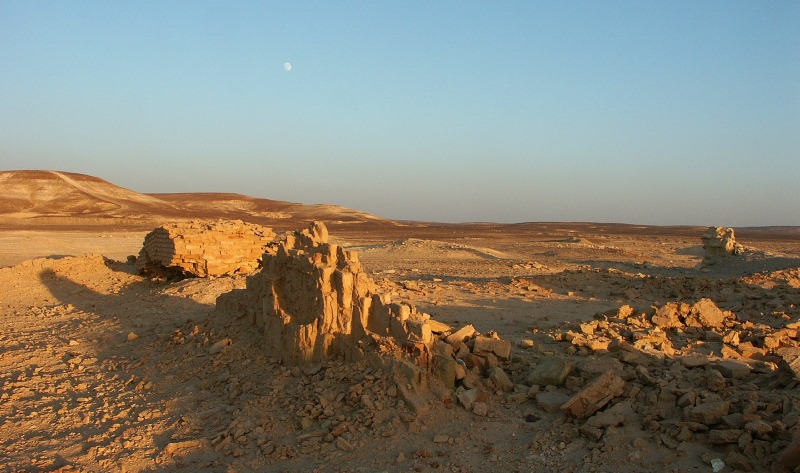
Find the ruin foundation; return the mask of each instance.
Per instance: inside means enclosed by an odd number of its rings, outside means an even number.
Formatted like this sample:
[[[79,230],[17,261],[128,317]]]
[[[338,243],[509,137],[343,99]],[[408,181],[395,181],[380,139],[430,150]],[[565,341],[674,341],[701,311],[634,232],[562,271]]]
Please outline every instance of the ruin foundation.
[[[734,228],[712,227],[707,229],[701,237],[706,259],[717,259],[743,253],[744,248],[740,245],[735,242]]]
[[[246,287],[220,296],[217,301],[217,309],[235,316],[247,316],[264,333],[265,353],[275,361],[288,365],[318,362],[337,357],[350,361],[364,357],[392,373],[400,396],[418,412],[423,405],[418,392],[432,380],[448,389],[477,396],[479,388],[489,385],[506,392],[514,387],[500,365],[511,359],[511,344],[492,333],[481,335],[470,325],[455,331],[448,325],[438,322],[409,304],[392,302],[389,295],[377,293],[374,283],[363,270],[356,253],[329,242],[326,227],[320,222],[313,222],[308,229],[288,235],[281,241],[270,247],[263,257],[263,270],[247,278]]]
[[[274,240],[276,235],[270,228],[239,221],[219,221],[217,222],[194,222],[163,225],[148,233],[136,261],[137,269],[143,273],[176,272],[201,277],[211,277],[250,273],[258,269],[265,247]]]

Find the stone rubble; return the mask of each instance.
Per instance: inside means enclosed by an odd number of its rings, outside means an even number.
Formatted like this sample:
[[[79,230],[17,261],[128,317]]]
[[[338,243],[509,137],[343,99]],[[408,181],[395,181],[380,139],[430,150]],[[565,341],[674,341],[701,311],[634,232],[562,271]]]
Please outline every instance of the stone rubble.
[[[270,228],[240,221],[196,222],[167,224],[156,228],[146,235],[141,249],[135,263],[138,270],[143,273],[160,273],[171,271],[199,277],[215,277],[229,275],[250,273],[259,268],[259,260],[267,245],[273,241],[276,235]]]
[[[413,305],[393,302],[388,294],[379,293],[375,283],[363,270],[356,253],[329,242],[327,229],[322,222],[312,222],[307,229],[289,234],[268,248],[263,257],[263,270],[247,278],[246,287],[220,296],[217,300],[217,309],[237,317],[246,316],[264,335],[264,350],[270,357],[287,366],[321,362],[335,358],[353,361],[368,357],[379,358],[375,363],[393,374],[399,394],[417,412],[424,412],[429,381],[456,392],[456,399],[462,399],[457,390],[513,391],[515,386],[501,366],[510,362],[512,344],[492,332],[481,334],[469,325],[456,330],[421,313]],[[464,401],[474,409],[475,401]]]
[[[566,344],[561,353],[544,355],[533,369],[520,373],[534,389],[549,388],[534,395],[538,407],[548,413],[563,412],[576,421],[582,436],[598,442],[619,425],[641,424],[645,431],[657,434],[661,444],[675,450],[689,442],[725,447],[725,464],[742,471],[755,471],[779,458],[770,471],[792,471],[800,465],[800,442],[793,442],[793,433],[800,425],[800,397],[794,393],[800,381],[797,369],[800,346],[799,324],[787,316],[766,324],[741,319],[733,312],[720,309],[712,299],[702,298],[694,302],[669,302],[640,311],[633,311],[627,306],[597,314],[593,323],[563,324],[549,334],[557,343]],[[575,375],[580,378],[572,389],[566,386]],[[612,367],[599,374],[592,374],[604,367]]]
[[[524,356],[512,354],[512,343],[491,332],[480,334],[471,324],[456,328],[437,322],[411,305],[392,302],[363,271],[356,254],[327,242],[327,229],[317,221],[306,230],[289,235],[265,252],[263,271],[247,278],[247,288],[219,296],[216,307],[224,313],[247,317],[264,333],[264,355],[289,367],[326,366],[331,373],[336,358],[371,367],[368,372],[383,383],[377,396],[352,393],[366,412],[374,411],[376,399],[398,399],[401,411],[392,411],[409,430],[435,405],[460,405],[478,419],[496,416],[498,407],[520,410],[528,423],[547,415],[553,431],[560,429],[579,447],[585,442],[594,445],[590,459],[603,444],[612,445],[621,430],[636,432],[649,443],[638,448],[665,448],[679,455],[691,445],[704,445],[710,458],[742,471],[757,471],[770,465],[773,472],[791,471],[800,464],[800,442],[793,442],[793,432],[800,428],[800,396],[793,394],[800,381],[800,324],[782,315],[768,322],[755,322],[752,308],[763,309],[748,280],[733,285],[733,291],[719,291],[711,280],[697,276],[672,292],[689,296],[639,310],[628,304],[596,315],[592,322],[560,324],[550,332],[539,332],[537,341],[526,340]],[[317,443],[317,436],[341,452],[358,446],[358,436],[337,441],[331,426],[317,432],[313,427],[326,417],[313,410],[300,420],[300,441]],[[644,460],[635,450],[628,455],[631,463]],[[717,305],[719,300],[727,301],[728,311]],[[276,446],[264,451],[275,457]],[[682,284],[664,279],[663,284]],[[697,295],[716,294],[715,299]],[[537,439],[530,446],[536,452]]]

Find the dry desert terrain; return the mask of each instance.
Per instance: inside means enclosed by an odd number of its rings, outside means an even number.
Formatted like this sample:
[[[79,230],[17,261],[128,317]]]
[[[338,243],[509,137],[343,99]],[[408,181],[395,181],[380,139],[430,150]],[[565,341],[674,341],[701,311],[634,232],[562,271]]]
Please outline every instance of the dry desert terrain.
[[[792,442],[800,428],[800,393],[795,371],[800,353],[800,233],[796,228],[736,229],[745,252],[707,264],[700,239],[705,227],[654,227],[590,223],[459,224],[395,222],[335,206],[307,206],[225,194],[141,195],[88,176],[42,171],[0,173],[4,201],[0,221],[0,471],[173,471],[246,472],[271,471],[631,472],[792,471],[800,462],[800,446]],[[305,228],[310,220],[324,220],[333,243],[355,252],[377,289],[456,330],[467,325],[512,344],[508,358],[489,357],[508,378],[485,376],[488,366],[468,367],[479,376],[472,401],[464,401],[465,385],[450,390],[433,383],[423,397],[424,409],[416,413],[399,395],[395,380],[367,357],[288,366],[277,362],[251,320],[216,309],[216,297],[245,286],[246,275],[207,278],[143,276],[127,256],[139,254],[146,233],[163,223],[196,220],[244,220],[273,228],[278,233]],[[561,408],[570,399],[588,399],[598,405],[596,411],[580,416]],[[554,365],[561,376],[551,377],[542,371]],[[597,385],[611,376],[618,386]]]

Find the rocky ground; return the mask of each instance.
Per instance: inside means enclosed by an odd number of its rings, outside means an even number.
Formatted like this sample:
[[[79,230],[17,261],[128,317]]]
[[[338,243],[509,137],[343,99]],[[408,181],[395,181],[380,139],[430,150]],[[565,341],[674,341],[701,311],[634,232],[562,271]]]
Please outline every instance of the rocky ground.
[[[0,236],[4,265],[0,274],[0,453],[2,471],[540,471],[544,472],[749,471],[791,471],[778,463],[788,449],[800,424],[800,400],[794,374],[800,315],[800,242],[790,239],[743,242],[752,247],[742,255],[704,268],[699,234],[606,233],[554,228],[537,233],[457,232],[453,228],[386,234],[331,231],[337,242],[355,250],[381,289],[456,328],[471,324],[483,334],[493,331],[514,345],[510,361],[498,363],[511,382],[483,376],[480,386],[450,391],[432,386],[424,413],[414,413],[398,396],[397,388],[373,358],[347,363],[334,361],[289,368],[273,362],[249,320],[232,318],[214,310],[216,296],[244,285],[243,277],[174,280],[144,279],[123,256],[138,253],[143,233],[81,233],[5,232]],[[566,413],[560,407],[570,399],[577,408]],[[110,256],[73,256],[89,252]]]

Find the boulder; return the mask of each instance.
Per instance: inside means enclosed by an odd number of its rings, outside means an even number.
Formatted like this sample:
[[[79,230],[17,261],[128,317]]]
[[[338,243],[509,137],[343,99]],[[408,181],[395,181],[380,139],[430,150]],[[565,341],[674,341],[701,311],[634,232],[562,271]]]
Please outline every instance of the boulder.
[[[556,413],[560,411],[562,405],[570,399],[569,395],[563,392],[557,391],[551,391],[549,392],[540,392],[535,395],[535,400],[538,407],[548,413]]]
[[[498,389],[505,392],[510,392],[514,390],[514,384],[509,378],[502,368],[498,367],[492,367],[487,370],[487,376]]]
[[[745,363],[732,360],[721,360],[711,365],[712,368],[720,372],[725,378],[738,379],[743,379],[749,375],[751,371],[750,367]]]
[[[675,302],[670,302],[657,309],[655,314],[651,318],[652,323],[657,326],[663,328],[672,328],[681,327],[684,325],[681,320],[683,316],[685,316],[688,311],[684,312],[682,306],[686,306],[687,310],[689,306]]]
[[[624,425],[636,417],[636,413],[630,401],[622,401],[607,409],[594,415],[587,420],[587,424],[596,428],[603,428]]]

